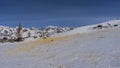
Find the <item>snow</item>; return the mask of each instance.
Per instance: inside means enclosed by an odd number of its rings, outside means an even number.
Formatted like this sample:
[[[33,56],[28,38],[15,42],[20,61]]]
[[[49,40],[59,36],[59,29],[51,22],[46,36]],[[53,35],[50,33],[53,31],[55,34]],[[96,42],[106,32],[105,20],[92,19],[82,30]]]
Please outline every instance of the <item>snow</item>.
[[[114,25],[118,24],[117,25],[120,25],[120,20],[112,20],[112,21],[107,21],[107,22],[104,22],[99,24],[89,25],[88,26],[79,27],[74,29],[75,29],[68,32],[65,32],[61,34],[58,34],[54,36],[67,36],[67,35],[73,35],[73,34],[84,34],[84,33],[90,33],[91,32],[99,31],[100,29],[98,29],[96,28],[96,29],[93,29],[94,27],[97,27],[98,25],[102,25],[103,27],[101,30],[103,30],[103,31],[107,29],[110,28],[110,29],[112,28],[112,29],[116,28],[116,27],[114,27]],[[111,25],[108,25],[108,23]],[[120,27],[120,26],[117,26],[117,27]],[[107,28],[104,28],[104,27],[107,27]],[[114,28],[112,28],[113,26]]]
[[[40,39],[34,40],[33,41],[30,37],[28,40],[29,41],[14,43],[0,43],[0,68],[120,68],[120,45],[119,47],[120,41],[119,43],[120,37],[120,27],[111,27],[103,29],[94,29],[96,30],[90,29],[95,26],[97,25],[89,25],[91,26],[86,26],[77,28],[71,31],[66,32],[55,36],[44,39],[38,40]],[[119,21],[110,21],[110,24],[114,25],[115,24],[119,24]],[[106,23],[102,23],[102,25],[107,25]]]
[[[33,27],[31,28],[25,28],[23,27],[21,31],[20,32],[20,33],[22,37],[22,38],[26,39],[30,37],[41,38],[42,38],[56,34],[64,32],[71,30],[70,28],[65,29],[65,28],[54,26],[47,26],[49,27],[41,28],[41,29]],[[11,39],[15,39],[13,40],[17,39],[17,28],[19,27],[13,28],[4,26],[0,26],[0,39],[3,39],[5,37],[8,39],[6,40]]]

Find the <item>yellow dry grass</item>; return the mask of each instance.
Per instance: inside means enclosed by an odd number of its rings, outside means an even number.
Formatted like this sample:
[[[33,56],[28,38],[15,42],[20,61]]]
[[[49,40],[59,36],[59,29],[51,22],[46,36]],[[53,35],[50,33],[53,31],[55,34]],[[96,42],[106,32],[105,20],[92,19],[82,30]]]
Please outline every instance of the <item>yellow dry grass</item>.
[[[38,40],[29,42],[21,43],[17,43],[15,47],[9,48],[4,51],[4,54],[10,55],[22,53],[30,53],[34,52],[36,48],[40,48],[39,49],[41,48],[38,46],[42,46],[45,45],[43,46],[48,45],[52,45],[52,43],[62,40],[64,40],[68,38],[67,36],[63,37],[54,37],[43,39]]]
[[[63,40],[69,38],[66,36],[64,37],[51,37],[44,39],[42,39],[34,41],[21,44],[22,45],[39,45],[40,44],[42,45],[45,44],[43,45],[47,44],[51,44],[57,41]]]

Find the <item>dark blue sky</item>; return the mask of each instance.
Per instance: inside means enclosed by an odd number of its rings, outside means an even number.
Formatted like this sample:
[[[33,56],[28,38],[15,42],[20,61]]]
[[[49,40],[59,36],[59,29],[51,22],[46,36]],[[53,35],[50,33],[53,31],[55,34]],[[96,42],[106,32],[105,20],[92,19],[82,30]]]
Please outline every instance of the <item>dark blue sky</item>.
[[[38,27],[42,27],[50,25],[64,26],[77,27],[81,26],[86,25],[103,22],[106,21],[115,19],[119,19],[120,15],[120,0],[0,0],[0,25],[11,26],[9,27],[14,27],[19,23],[26,27],[33,27],[31,26]]]

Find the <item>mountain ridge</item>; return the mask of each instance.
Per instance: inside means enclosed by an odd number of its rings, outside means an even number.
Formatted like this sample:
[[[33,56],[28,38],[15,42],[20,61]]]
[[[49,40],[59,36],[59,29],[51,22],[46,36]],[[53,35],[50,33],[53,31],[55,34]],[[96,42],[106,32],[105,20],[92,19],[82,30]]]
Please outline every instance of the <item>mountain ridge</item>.
[[[51,25],[47,27],[43,28],[33,28],[35,27],[29,28],[25,28],[23,27],[21,31],[21,34],[22,38],[26,39],[25,40],[29,38],[38,39],[43,39],[48,37],[57,36],[63,36],[77,34],[81,34],[93,32],[99,31],[103,31],[109,29],[114,29],[120,27],[119,24],[120,26],[120,20],[112,20],[110,21],[105,22],[97,24],[96,24],[85,26],[74,28],[69,27],[65,27],[51,26]],[[17,39],[17,34],[16,36],[17,30],[18,27],[14,28],[4,26],[0,26],[0,37],[1,41],[3,39],[5,39],[5,41],[11,40],[12,38],[12,40]]]
[[[55,34],[69,31],[75,28],[68,27],[64,27],[52,26],[47,26],[49,27],[41,28],[33,28],[35,27],[29,28],[25,28],[23,27],[20,33],[21,33],[23,39],[24,38],[25,39],[31,37],[35,39],[36,38],[45,38]],[[18,27],[14,28],[4,26],[0,26],[0,39],[1,39],[7,38],[7,40],[11,39],[9,40],[13,39],[17,39],[17,34],[16,36],[17,30]]]

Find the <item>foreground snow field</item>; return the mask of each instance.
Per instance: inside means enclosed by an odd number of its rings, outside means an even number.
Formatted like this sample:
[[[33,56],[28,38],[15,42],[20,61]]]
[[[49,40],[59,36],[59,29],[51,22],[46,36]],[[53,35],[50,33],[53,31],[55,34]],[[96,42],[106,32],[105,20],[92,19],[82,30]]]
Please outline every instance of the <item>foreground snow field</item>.
[[[120,27],[111,28],[92,30],[92,31],[88,29],[88,31],[83,30],[83,26],[82,28],[79,28],[75,29],[72,31],[56,36],[40,40],[29,41],[17,43],[0,43],[0,68],[120,68],[120,41]],[[88,27],[84,27],[84,29],[85,29],[92,26],[86,26]],[[117,21],[117,23],[120,22],[120,21]],[[92,28],[94,26],[93,24]],[[113,22],[115,22],[114,20]]]

